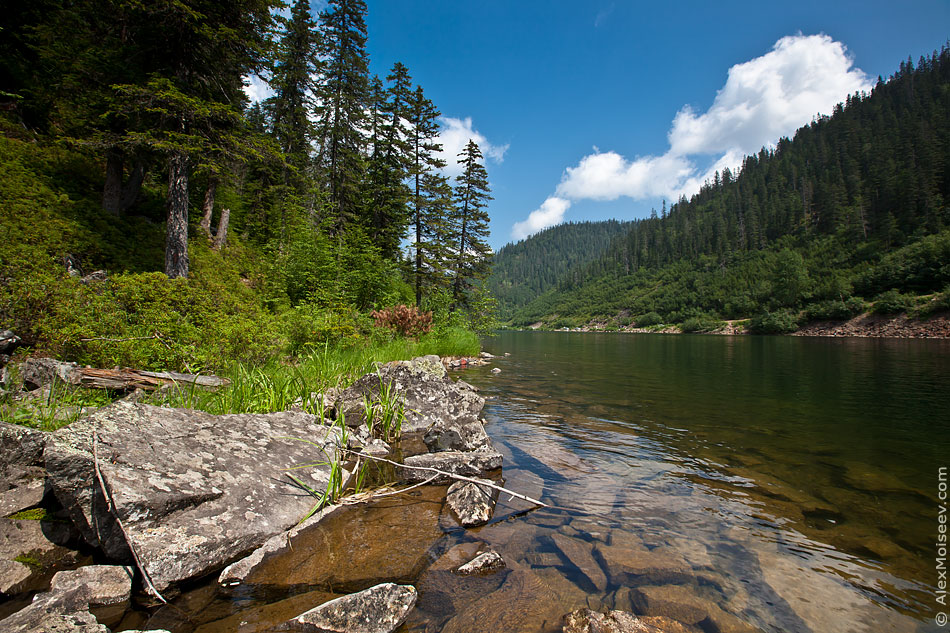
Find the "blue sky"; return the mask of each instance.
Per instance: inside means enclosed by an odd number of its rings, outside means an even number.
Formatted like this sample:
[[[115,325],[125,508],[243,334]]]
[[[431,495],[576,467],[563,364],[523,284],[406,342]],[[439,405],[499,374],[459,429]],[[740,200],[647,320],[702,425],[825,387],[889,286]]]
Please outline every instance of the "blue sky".
[[[711,165],[736,162],[747,149],[777,140],[778,129],[790,133],[852,92],[894,72],[902,60],[932,53],[950,38],[950,0],[906,1],[682,2],[487,0],[367,0],[371,72],[384,76],[394,62],[401,61],[446,117],[448,146],[475,132],[485,151],[494,200],[489,206],[494,249],[552,222],[636,218],[701,182]],[[676,140],[669,137],[676,118]]]

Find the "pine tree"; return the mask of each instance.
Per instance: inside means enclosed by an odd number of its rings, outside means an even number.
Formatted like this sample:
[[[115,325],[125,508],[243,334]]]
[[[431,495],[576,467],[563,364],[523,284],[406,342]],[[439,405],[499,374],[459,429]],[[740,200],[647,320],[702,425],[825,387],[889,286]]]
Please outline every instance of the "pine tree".
[[[452,205],[452,190],[447,178],[439,172],[446,164],[437,154],[442,151],[442,145],[438,143],[439,127],[437,120],[441,114],[431,101],[425,97],[422,87],[418,85],[410,97],[408,113],[409,129],[409,163],[408,170],[412,192],[410,204],[411,208],[411,223],[414,234],[413,250],[414,248],[413,281],[417,306],[421,304],[423,285],[435,285],[438,280],[445,277],[444,271],[447,258],[446,248],[448,239],[445,219],[451,215],[448,211]]]
[[[330,0],[327,9],[320,13],[321,37],[319,56],[324,62],[324,72],[317,84],[318,109],[317,138],[319,149],[317,160],[318,173],[329,196],[329,212],[333,227],[338,233],[347,225],[359,221],[362,204],[360,186],[364,179],[367,142],[364,131],[368,101],[368,56],[366,52],[366,27],[364,17],[367,10],[364,0]]]
[[[271,84],[276,94],[265,103],[270,113],[274,133],[289,164],[297,170],[297,187],[302,187],[304,174],[310,163],[311,144],[314,137],[314,130],[309,115],[314,106],[315,77],[321,68],[317,54],[319,33],[310,12],[310,0],[297,0],[292,7],[290,19],[285,22],[285,30],[277,46],[275,63],[273,64]]]
[[[365,217],[370,235],[385,257],[394,260],[398,259],[401,239],[405,236],[408,220],[407,201],[410,194],[405,182],[407,176],[409,143],[407,138],[409,133],[406,123],[408,116],[408,103],[411,96],[411,78],[407,68],[397,61],[387,79],[391,86],[383,92],[381,83],[376,77],[371,83],[371,112],[372,150],[369,161]]]
[[[485,207],[491,198],[486,168],[481,164],[482,154],[477,143],[472,138],[459,155],[458,164],[462,165],[462,172],[457,178],[455,190],[455,206],[452,221],[452,228],[455,245],[454,260],[451,271],[453,279],[453,309],[467,305],[467,291],[475,281],[485,279],[490,271],[491,250],[486,241],[489,231],[489,217]]]

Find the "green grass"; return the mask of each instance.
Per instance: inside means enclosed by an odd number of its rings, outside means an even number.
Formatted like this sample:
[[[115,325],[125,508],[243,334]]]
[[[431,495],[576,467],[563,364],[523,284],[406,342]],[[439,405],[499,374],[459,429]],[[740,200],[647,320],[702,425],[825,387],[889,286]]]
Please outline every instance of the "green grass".
[[[6,518],[16,520],[48,521],[53,519],[45,508],[32,508],[34,509],[23,510],[10,515]]]
[[[241,363],[225,374],[232,381],[230,386],[213,391],[190,387],[154,393],[146,402],[162,406],[192,408],[215,414],[236,413],[259,413],[285,410],[297,403],[306,411],[316,414],[321,414],[322,401],[314,396],[332,387],[344,387],[363,375],[376,371],[375,363],[406,359],[429,354],[444,356],[476,356],[480,349],[479,341],[474,333],[462,329],[448,328],[422,337],[418,341],[402,338],[390,338],[364,339],[351,344],[326,345],[289,363],[271,362],[255,368]]]
[[[113,401],[114,395],[101,390],[67,387],[54,382],[44,398],[14,401],[8,397],[7,402],[0,404],[0,420],[10,423],[46,431],[54,431],[73,422],[99,407],[107,405]]]

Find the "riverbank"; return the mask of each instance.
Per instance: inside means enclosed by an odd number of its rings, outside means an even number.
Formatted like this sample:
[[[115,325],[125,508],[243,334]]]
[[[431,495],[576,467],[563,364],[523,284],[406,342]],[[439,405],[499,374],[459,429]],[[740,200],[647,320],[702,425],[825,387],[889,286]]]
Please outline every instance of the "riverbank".
[[[950,312],[941,312],[926,318],[921,319],[904,314],[886,315],[870,313],[863,313],[851,319],[842,321],[812,321],[787,335],[795,336],[882,338],[903,338],[946,339],[950,338]],[[734,336],[751,334],[748,327],[750,320],[728,320],[719,323],[717,327],[706,330],[685,332],[680,325],[662,324],[646,327],[627,326],[613,327],[602,321],[593,321],[583,326],[575,328],[562,328],[553,331],[578,332],[615,332],[645,334],[674,334],[693,333]],[[544,330],[540,325],[536,324],[526,329],[531,330]]]

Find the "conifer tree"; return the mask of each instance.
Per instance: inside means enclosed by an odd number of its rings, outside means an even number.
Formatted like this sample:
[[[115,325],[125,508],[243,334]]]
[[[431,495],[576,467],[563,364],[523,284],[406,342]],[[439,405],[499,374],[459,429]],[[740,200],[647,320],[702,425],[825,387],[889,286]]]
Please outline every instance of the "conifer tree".
[[[365,15],[367,10],[364,0],[330,0],[327,9],[320,13],[321,41],[318,49],[325,68],[317,86],[318,108],[317,138],[319,146],[317,165],[319,176],[328,194],[330,219],[336,232],[360,219],[361,201],[360,186],[364,179],[367,140],[364,131],[368,101],[368,56],[365,49],[366,39]]]
[[[314,78],[320,69],[317,53],[319,33],[310,12],[310,0],[297,0],[292,7],[290,19],[285,22],[285,30],[278,44],[270,82],[276,94],[265,103],[270,113],[274,133],[287,160],[297,171],[298,187],[302,185],[303,177],[310,161],[311,144],[314,136],[314,129],[309,117],[314,105],[313,97],[315,86]]]
[[[485,207],[491,198],[486,169],[481,162],[482,154],[477,143],[472,138],[459,155],[458,164],[462,165],[462,173],[457,177],[455,191],[455,204],[452,227],[455,246],[454,261],[451,269],[453,280],[453,310],[467,304],[467,290],[477,281],[486,278],[490,270],[491,250],[486,241],[489,231],[489,217]]]
[[[423,285],[428,281],[431,285],[444,276],[447,241],[447,229],[445,221],[451,214],[452,200],[452,190],[448,179],[439,172],[446,164],[437,154],[442,150],[442,145],[438,143],[439,127],[437,120],[440,113],[433,103],[425,97],[422,87],[418,86],[410,96],[407,118],[409,122],[408,146],[409,160],[408,171],[412,193],[410,202],[411,212],[411,223],[414,233],[413,247],[414,251],[413,280],[417,305],[421,303]]]

